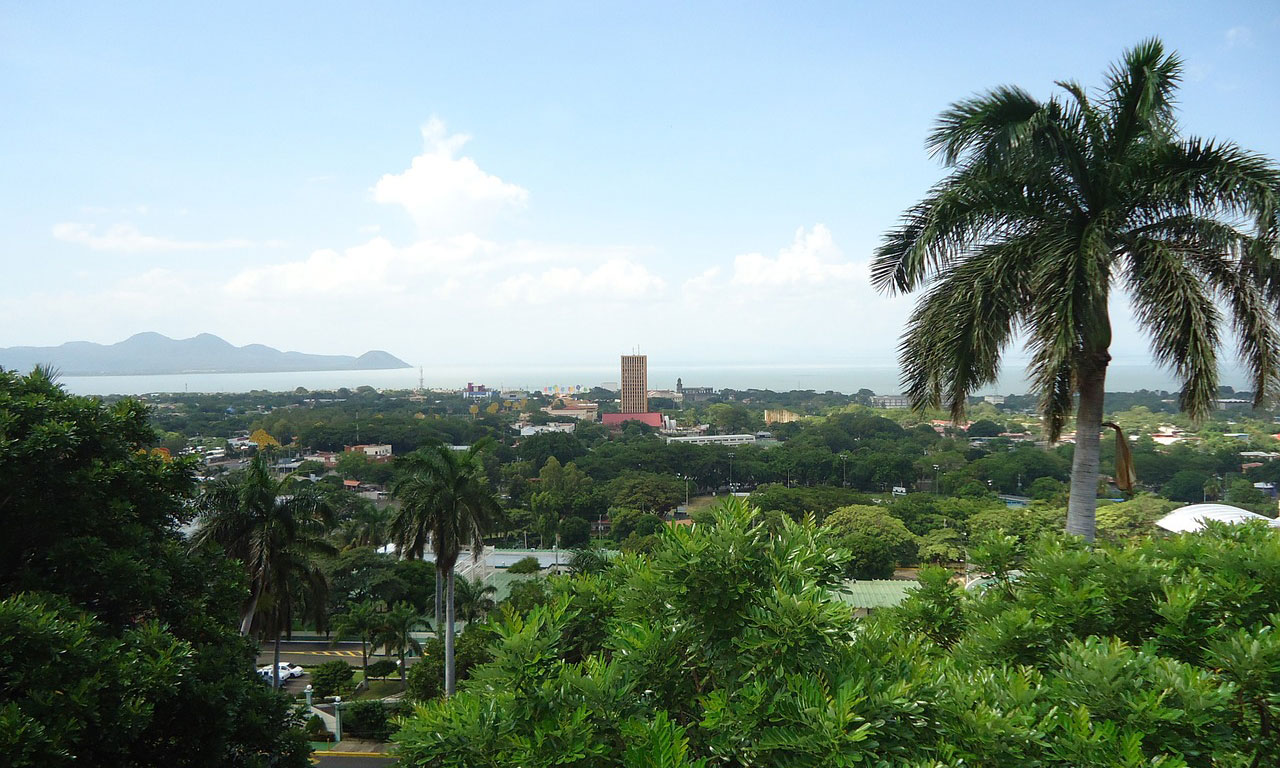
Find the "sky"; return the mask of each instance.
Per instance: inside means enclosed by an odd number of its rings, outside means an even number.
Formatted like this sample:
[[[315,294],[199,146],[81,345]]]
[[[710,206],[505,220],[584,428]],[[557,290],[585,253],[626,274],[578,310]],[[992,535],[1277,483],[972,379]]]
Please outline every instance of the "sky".
[[[1096,85],[1125,48],[1155,34],[1186,60],[1180,119],[1185,134],[1224,138],[1280,158],[1280,2],[1082,2],[1070,3],[453,3],[32,3],[0,1],[0,346],[117,341],[146,330],[181,338],[209,331],[237,344],[258,343],[315,353],[357,354],[376,347],[418,364],[595,364],[636,348],[665,363],[890,363],[915,298],[881,296],[868,285],[868,260],[884,231],[944,173],[923,147],[933,118],[953,101],[1001,84],[1016,84],[1047,98],[1060,78]],[[1148,359],[1147,343],[1117,298],[1113,356],[1130,364]]]

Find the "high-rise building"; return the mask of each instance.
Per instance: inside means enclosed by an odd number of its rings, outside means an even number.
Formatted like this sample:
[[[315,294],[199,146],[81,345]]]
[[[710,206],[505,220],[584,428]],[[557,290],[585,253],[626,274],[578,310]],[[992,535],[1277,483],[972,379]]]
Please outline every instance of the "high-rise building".
[[[647,380],[647,355],[622,355],[621,360],[621,413],[648,413]]]

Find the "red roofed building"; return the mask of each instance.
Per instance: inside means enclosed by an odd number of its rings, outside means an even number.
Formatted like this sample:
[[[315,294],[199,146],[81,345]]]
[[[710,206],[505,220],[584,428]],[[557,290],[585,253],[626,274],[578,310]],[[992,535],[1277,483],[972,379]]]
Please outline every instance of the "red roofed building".
[[[637,421],[654,428],[662,428],[662,414],[655,412],[647,413],[608,413],[602,414],[602,424],[611,428],[621,428],[624,422],[631,421]]]

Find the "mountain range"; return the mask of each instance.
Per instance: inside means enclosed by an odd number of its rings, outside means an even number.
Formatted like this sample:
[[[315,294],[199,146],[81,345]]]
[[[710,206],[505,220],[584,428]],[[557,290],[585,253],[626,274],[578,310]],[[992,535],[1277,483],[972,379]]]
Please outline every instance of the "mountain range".
[[[407,363],[384,351],[373,350],[359,356],[307,354],[293,351],[284,352],[261,344],[254,344],[238,347],[215,335],[204,333],[188,339],[172,339],[157,332],[137,333],[124,341],[108,345],[86,342],[70,342],[54,347],[19,347],[0,348],[0,367],[25,372],[38,365],[49,365],[68,376],[171,374],[184,373],[251,373],[343,370],[378,370],[410,367]]]

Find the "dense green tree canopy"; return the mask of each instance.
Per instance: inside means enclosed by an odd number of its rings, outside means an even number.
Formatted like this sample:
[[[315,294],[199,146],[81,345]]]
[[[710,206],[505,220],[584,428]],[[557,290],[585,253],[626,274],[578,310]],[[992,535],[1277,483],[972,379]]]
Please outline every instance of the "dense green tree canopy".
[[[882,765],[897,768],[979,765],[989,768],[1109,766],[1270,766],[1280,757],[1271,724],[1278,715],[1280,640],[1272,626],[1280,605],[1280,533],[1261,527],[1227,528],[1124,547],[1085,548],[1073,541],[1045,541],[1016,564],[1024,575],[997,588],[965,593],[943,569],[925,569],[919,590],[902,606],[859,621],[835,591],[847,554],[831,547],[818,530],[783,518],[767,529],[756,511],[735,502],[716,512],[714,523],[666,531],[651,557],[625,557],[602,574],[557,579],[550,601],[508,613],[491,628],[490,660],[473,668],[458,697],[429,702],[401,724],[401,759],[410,766],[700,766],[712,764],[774,766]]]
[[[192,551],[178,529],[190,521],[191,467],[146,453],[157,440],[141,404],[125,399],[109,407],[94,399],[69,396],[40,371],[27,377],[0,371],[0,540],[0,753],[14,766],[229,766],[306,765],[307,747],[285,704],[252,676],[254,647],[236,632],[238,612],[247,587],[235,564],[204,550]]]

